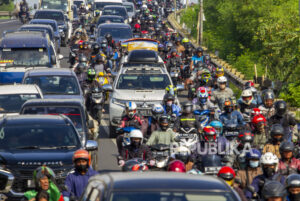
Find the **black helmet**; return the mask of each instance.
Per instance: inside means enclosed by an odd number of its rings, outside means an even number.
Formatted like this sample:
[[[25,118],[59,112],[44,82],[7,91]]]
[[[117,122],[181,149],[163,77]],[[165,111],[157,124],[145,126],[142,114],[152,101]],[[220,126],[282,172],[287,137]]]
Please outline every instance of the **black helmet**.
[[[185,113],[191,113],[193,110],[193,103],[191,101],[187,101],[189,102],[185,102],[182,106],[184,114]]]
[[[271,136],[278,135],[284,135],[284,130],[281,124],[274,124],[273,126],[272,124],[271,131]]]
[[[104,62],[104,57],[102,55],[98,54],[96,56],[96,62],[99,63],[100,62]]]
[[[196,50],[196,53],[201,52],[203,53],[203,49],[200,47],[199,46]]]
[[[109,33],[108,32],[105,36],[105,37],[107,41],[112,40],[112,35]]]
[[[287,107],[286,102],[284,101],[278,101],[275,103],[275,107],[276,113],[278,116],[282,116],[286,113]]]
[[[100,47],[98,43],[94,44],[93,47],[94,51],[99,51]]]
[[[181,42],[181,40],[178,36],[175,40],[175,43],[180,42]]]
[[[89,42],[88,41],[84,41],[83,44],[83,46],[86,50],[89,44]]]
[[[159,119],[159,124],[168,123],[169,123],[169,119],[167,115],[161,115]]]
[[[80,63],[87,62],[87,58],[84,54],[80,54],[78,58],[78,59]]]
[[[76,68],[76,71],[79,75],[79,73],[83,73],[86,67],[84,64],[80,63],[79,63]]]
[[[242,144],[249,143],[251,144],[253,142],[254,138],[254,135],[250,132],[252,131],[243,131],[243,132],[239,134],[238,138],[239,140]]]
[[[100,42],[102,48],[105,47],[107,47],[108,42],[107,41],[104,37]]]
[[[174,47],[172,50],[171,48],[171,55],[173,53],[177,53],[177,51]]]
[[[268,99],[270,99],[274,100],[275,98],[275,96],[273,90],[269,89],[265,90],[262,92],[262,94],[263,101],[265,101]]]
[[[285,141],[281,143],[280,146],[279,150],[281,154],[286,151],[292,151],[293,153],[294,149],[294,143],[289,141]]]
[[[267,182],[266,182],[262,190],[262,194],[266,200],[267,199],[274,197],[279,197],[283,198],[284,201],[287,194],[287,192],[285,188],[280,182],[276,181],[269,181]]]
[[[163,98],[164,102],[167,102],[168,100],[172,100],[174,103],[175,99],[175,98],[172,94],[168,93],[166,94],[165,94]]]
[[[286,179],[286,188],[295,187],[300,187],[300,174],[293,174],[289,175]]]

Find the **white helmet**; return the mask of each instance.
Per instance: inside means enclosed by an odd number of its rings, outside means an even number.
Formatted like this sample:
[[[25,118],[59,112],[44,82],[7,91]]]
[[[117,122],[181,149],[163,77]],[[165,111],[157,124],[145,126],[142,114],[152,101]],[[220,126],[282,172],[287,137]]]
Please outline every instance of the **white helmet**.
[[[164,109],[162,105],[160,104],[154,104],[152,108],[152,113],[153,117],[157,119],[158,121],[158,117],[163,114],[164,114]]]
[[[253,94],[251,89],[247,89],[243,90],[241,94],[242,100],[244,103],[248,105],[252,102],[253,98]],[[248,97],[252,97],[250,98],[248,100]]]
[[[141,131],[137,129],[135,129],[133,130],[129,133],[129,137],[132,138],[140,138],[141,140],[141,144],[143,140],[143,135]]]
[[[217,81],[219,83],[226,83],[227,82],[227,78],[224,76],[222,76],[218,78]]]
[[[137,106],[135,102],[129,101],[130,102],[126,102],[126,109],[131,110],[136,110]]]
[[[277,171],[278,167],[279,160],[277,156],[274,154],[270,152],[266,152],[268,153],[263,154],[260,159],[260,163],[262,166],[265,165],[275,165],[275,171]]]

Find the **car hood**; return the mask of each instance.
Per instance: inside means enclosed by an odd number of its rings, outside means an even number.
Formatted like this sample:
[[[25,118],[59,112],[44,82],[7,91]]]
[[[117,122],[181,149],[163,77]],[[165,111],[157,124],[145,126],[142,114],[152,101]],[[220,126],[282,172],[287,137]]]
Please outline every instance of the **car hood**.
[[[161,102],[165,93],[165,91],[163,90],[115,90],[113,94],[113,98],[121,99],[122,100],[141,101],[154,101]]]
[[[72,156],[74,152],[75,151],[67,150],[27,150],[21,149],[23,150],[13,150],[2,152],[0,152],[1,158],[1,159],[5,161],[8,166],[18,165],[22,165],[27,166],[25,165],[53,164],[57,164],[61,165],[66,164],[72,164]]]

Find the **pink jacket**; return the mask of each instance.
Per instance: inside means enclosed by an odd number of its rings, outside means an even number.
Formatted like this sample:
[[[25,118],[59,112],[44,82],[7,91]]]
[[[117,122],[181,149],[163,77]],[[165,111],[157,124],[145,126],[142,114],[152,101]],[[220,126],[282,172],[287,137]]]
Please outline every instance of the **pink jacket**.
[[[296,159],[297,158],[292,158],[290,163],[288,164],[287,164],[281,160],[279,162],[278,169],[278,173],[282,174],[283,175],[295,174],[300,173],[300,160]]]

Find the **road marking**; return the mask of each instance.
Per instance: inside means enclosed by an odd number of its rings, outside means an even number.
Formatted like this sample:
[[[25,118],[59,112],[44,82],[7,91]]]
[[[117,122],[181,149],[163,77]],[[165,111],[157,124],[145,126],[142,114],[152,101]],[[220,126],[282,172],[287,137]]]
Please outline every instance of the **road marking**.
[[[17,21],[19,20],[9,20],[11,21],[0,22],[0,24],[5,24]]]

